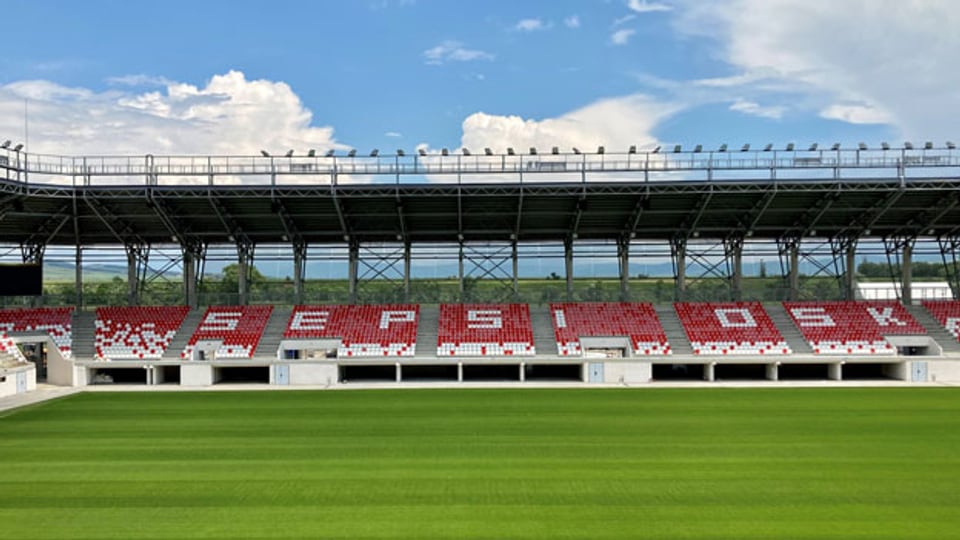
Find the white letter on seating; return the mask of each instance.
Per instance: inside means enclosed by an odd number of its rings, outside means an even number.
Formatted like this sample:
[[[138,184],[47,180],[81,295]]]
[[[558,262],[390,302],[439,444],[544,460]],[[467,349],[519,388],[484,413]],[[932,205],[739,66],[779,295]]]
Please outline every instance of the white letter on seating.
[[[836,326],[835,321],[826,313],[824,308],[820,307],[812,307],[810,308],[794,308],[790,310],[798,325],[802,327],[831,327]]]
[[[300,311],[295,313],[290,325],[290,330],[316,330],[323,331],[329,319],[329,312],[325,311]]]
[[[385,329],[389,328],[391,322],[415,322],[415,311],[382,311],[379,326],[380,329]]]
[[[867,307],[867,310],[880,326],[890,326],[892,322],[895,326],[906,326],[906,323],[896,318],[892,315],[893,307],[885,307],[881,309],[877,309],[872,307]]]
[[[468,322],[467,327],[473,329],[498,329],[502,328],[502,312],[499,310],[468,310],[467,318]]]
[[[757,323],[748,309],[742,308],[731,308],[727,309],[715,309],[715,315],[723,327],[729,328],[740,327],[757,327]],[[735,314],[743,320],[739,322],[730,321],[729,314]]]
[[[243,313],[237,312],[212,312],[207,314],[204,320],[199,327],[197,331],[203,332],[227,330],[231,331],[236,329]]]
[[[555,322],[557,328],[566,328],[567,326],[565,318],[565,313],[562,309],[554,310]]]

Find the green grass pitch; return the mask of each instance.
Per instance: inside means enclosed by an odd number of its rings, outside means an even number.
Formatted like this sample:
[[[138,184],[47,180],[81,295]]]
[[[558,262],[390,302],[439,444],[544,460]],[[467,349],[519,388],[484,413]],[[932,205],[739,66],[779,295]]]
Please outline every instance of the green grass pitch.
[[[944,388],[908,389],[510,389],[145,393],[87,393],[0,415],[0,539],[135,538],[191,539],[284,538],[364,539],[387,538],[729,538],[960,539],[960,390]]]

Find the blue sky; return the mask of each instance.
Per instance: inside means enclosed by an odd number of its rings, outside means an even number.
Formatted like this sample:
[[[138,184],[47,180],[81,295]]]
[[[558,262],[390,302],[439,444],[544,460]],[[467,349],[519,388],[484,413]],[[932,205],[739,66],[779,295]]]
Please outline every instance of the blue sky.
[[[24,100],[28,101],[31,151],[49,153],[249,153],[312,148],[405,149],[474,146],[606,147],[610,149],[667,144],[820,144],[916,140],[952,140],[960,110],[960,77],[953,68],[960,45],[958,10],[948,1],[839,0],[832,2],[789,0],[585,0],[460,2],[432,0],[371,0],[312,2],[184,1],[157,2],[8,0],[5,9],[5,54],[0,57],[0,139],[22,139]]]

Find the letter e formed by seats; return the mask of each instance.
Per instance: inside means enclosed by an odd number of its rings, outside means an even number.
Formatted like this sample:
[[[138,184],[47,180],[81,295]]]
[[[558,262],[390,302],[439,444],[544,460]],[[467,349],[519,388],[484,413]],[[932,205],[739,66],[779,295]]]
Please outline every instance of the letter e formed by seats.
[[[232,331],[237,328],[239,321],[242,316],[242,312],[209,312],[206,316],[198,329],[199,332],[224,331]]]
[[[757,327],[757,323],[748,309],[744,308],[720,308],[713,311],[715,315],[722,327],[729,328],[753,328]]]
[[[391,323],[396,323],[401,322],[406,323],[415,321],[415,311],[406,310],[404,311],[382,311],[379,326],[380,329],[388,329]]]
[[[471,329],[499,329],[503,327],[502,314],[501,310],[468,310],[467,315],[467,327]]]
[[[300,311],[295,313],[290,325],[290,330],[310,330],[323,331],[329,319],[329,311]]]
[[[827,314],[825,308],[821,307],[812,307],[808,308],[794,308],[790,310],[799,327],[833,327],[837,325],[831,316]]]

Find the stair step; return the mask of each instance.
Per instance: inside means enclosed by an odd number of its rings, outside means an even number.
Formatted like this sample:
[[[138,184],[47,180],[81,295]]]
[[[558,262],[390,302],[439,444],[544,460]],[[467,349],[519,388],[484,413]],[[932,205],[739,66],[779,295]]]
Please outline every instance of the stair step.
[[[942,326],[940,322],[921,305],[910,305],[905,307],[921,325],[925,327],[929,335],[942,349],[944,353],[960,353],[960,342]]]
[[[664,330],[673,355],[692,355],[693,351],[692,347],[681,322],[672,305],[668,305],[654,308]]]
[[[782,304],[778,303],[774,304],[766,304],[764,308],[794,354],[813,354],[813,350],[810,344],[804,337],[791,318]]]
[[[552,317],[548,306],[531,306],[530,310],[531,320],[535,349],[538,355],[556,356],[559,354],[554,331]]]

